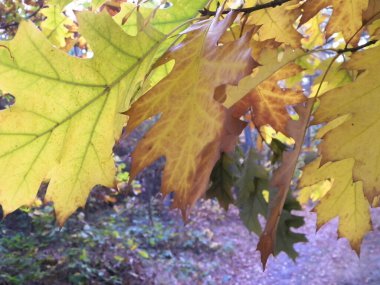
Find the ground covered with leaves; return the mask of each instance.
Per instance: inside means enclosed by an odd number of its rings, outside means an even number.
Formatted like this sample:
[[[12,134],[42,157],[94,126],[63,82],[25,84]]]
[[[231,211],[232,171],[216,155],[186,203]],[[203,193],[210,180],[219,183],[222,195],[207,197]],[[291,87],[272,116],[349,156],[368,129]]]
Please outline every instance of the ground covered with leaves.
[[[28,212],[19,212],[4,220],[0,227],[1,232],[0,247],[0,284],[264,284],[336,284],[343,285],[380,284],[380,211],[373,212],[374,227],[375,231],[365,238],[360,261],[344,239],[336,241],[337,221],[325,226],[315,235],[315,214],[306,214],[306,225],[300,230],[308,236],[309,244],[296,244],[299,257],[295,263],[284,254],[269,260],[266,272],[262,272],[259,254],[255,251],[258,238],[247,230],[240,220],[237,209],[232,207],[227,213],[211,200],[200,202],[192,213],[188,223],[184,225],[179,214],[169,210],[161,200],[153,200],[151,204],[152,215],[149,219],[148,206],[139,199],[129,197],[111,205],[101,205],[90,202],[85,210],[74,215],[63,228],[56,227],[51,207],[47,206],[42,209]]]

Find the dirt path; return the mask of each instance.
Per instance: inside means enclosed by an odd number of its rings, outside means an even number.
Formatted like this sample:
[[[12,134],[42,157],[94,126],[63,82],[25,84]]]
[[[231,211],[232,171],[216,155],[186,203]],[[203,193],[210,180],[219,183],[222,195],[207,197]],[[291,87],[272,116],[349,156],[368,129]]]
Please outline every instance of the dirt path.
[[[312,285],[358,285],[365,284],[376,285],[380,284],[380,210],[373,211],[374,232],[368,235],[363,242],[360,260],[349,247],[348,241],[342,239],[337,240],[336,228],[338,224],[336,220],[325,226],[315,234],[315,215],[310,213],[306,215],[306,224],[302,229],[309,239],[309,244],[296,244],[296,249],[299,253],[299,257],[295,263],[284,254],[269,259],[266,272],[262,272],[259,255],[255,250],[258,238],[248,232],[239,219],[237,209],[231,209],[227,214],[213,216],[208,213],[198,212],[195,224],[189,226],[208,228],[213,236],[212,238],[221,248],[213,253],[202,253],[191,258],[198,260],[199,271],[206,272],[205,276],[201,276],[191,284],[244,284],[267,285],[301,285],[305,284]],[[190,284],[188,280],[171,280],[178,284]],[[168,275],[160,280],[156,279],[158,284],[166,284],[163,279],[168,280]]]

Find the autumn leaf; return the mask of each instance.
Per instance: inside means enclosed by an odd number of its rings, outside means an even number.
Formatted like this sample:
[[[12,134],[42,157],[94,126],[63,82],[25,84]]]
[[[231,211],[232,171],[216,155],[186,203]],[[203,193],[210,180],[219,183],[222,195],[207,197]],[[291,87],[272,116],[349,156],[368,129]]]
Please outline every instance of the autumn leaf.
[[[332,4],[332,0],[307,0],[306,2],[302,4],[301,8],[303,11],[300,21],[299,26],[303,25],[308,22],[314,17],[323,9],[328,7]]]
[[[352,77],[347,69],[341,69],[341,63],[337,62],[333,58],[324,61],[316,67],[316,70],[319,70],[320,74],[319,76],[315,78],[311,87],[311,92],[310,97],[321,96],[327,92],[336,88],[343,86],[348,83],[352,82]]]
[[[300,42],[302,37],[300,33],[295,29],[294,24],[297,19],[301,13],[300,9],[297,7],[292,7],[299,2],[297,1],[291,1],[280,6],[268,9],[263,9],[251,14],[248,19],[247,24],[256,25],[261,27],[258,33],[260,41],[271,39],[287,44],[294,48],[300,47]],[[271,1],[264,1],[250,0],[248,5],[254,6],[258,3],[265,3]]]
[[[259,155],[254,150],[250,150],[245,160],[241,177],[237,183],[239,189],[237,201],[237,205],[240,211],[240,218],[248,229],[258,235],[262,234],[262,228],[259,219],[258,220],[259,215],[265,216],[267,214],[268,206],[268,202],[264,196],[263,190],[269,192],[269,175],[265,168],[258,163]]]
[[[377,20],[368,26],[368,31],[371,40],[380,40],[380,20]]]
[[[362,22],[363,12],[367,10],[368,6],[368,0],[307,0],[302,6],[303,10],[305,11],[301,19],[301,24],[305,23],[317,14],[321,9],[329,6],[333,6],[333,12],[326,28],[326,37],[330,37],[332,35],[337,32],[342,32],[344,38],[346,42],[350,41],[354,36],[354,44],[359,40],[360,33],[356,33],[362,28]]]
[[[378,78],[378,67],[380,63],[380,47],[377,47],[354,54],[351,60],[345,65],[346,69],[363,71],[354,82],[331,91],[321,97],[321,104],[315,116],[315,124],[331,121],[343,115],[349,115],[345,121],[336,128],[326,133],[320,146],[322,157],[322,164],[331,161],[337,161],[351,158],[355,159],[355,164],[353,168],[353,173],[354,181],[363,181],[363,186],[365,195],[371,203],[374,199],[380,195],[378,168],[380,153],[379,149],[375,147],[364,147],[363,144],[369,142],[374,146],[379,145],[380,143],[377,135],[380,130],[380,120],[378,108],[380,86]]]
[[[238,149],[231,153],[222,153],[220,158],[213,168],[210,178],[210,185],[206,193],[206,197],[209,199],[216,198],[221,206],[227,211],[230,204],[234,204],[235,200],[233,196],[232,189],[240,175],[240,165],[241,151]]]
[[[332,0],[333,8],[333,13],[329,22],[326,28],[326,37],[333,35],[337,31],[341,31],[346,42],[350,41],[353,37],[353,44],[358,43],[360,34],[359,32],[362,26],[362,18],[363,12],[367,9],[368,5],[368,0],[358,0],[354,1],[340,0]]]
[[[378,110],[380,89],[378,71],[380,64],[380,6],[378,0],[267,0],[225,1],[221,8],[218,1],[199,0],[141,1],[87,1],[82,8],[92,8],[92,12],[78,12],[79,32],[62,12],[71,0],[48,0],[39,4],[30,0],[10,6],[1,4],[1,38],[9,40],[19,30],[14,39],[0,43],[0,108],[8,108],[0,111],[0,202],[6,215],[22,205],[32,206],[41,183],[48,186],[44,202],[53,202],[60,226],[78,207],[83,207],[90,190],[96,183],[112,187],[115,171],[112,149],[125,125],[127,135],[140,124],[153,118],[155,122],[132,153],[131,181],[141,171],[159,158],[167,159],[162,181],[163,194],[174,192],[174,206],[181,209],[185,219],[191,206],[203,195],[216,197],[225,208],[234,201],[239,207],[241,218],[249,229],[261,235],[257,246],[264,266],[269,256],[284,251],[294,259],[297,255],[293,244],[306,240],[298,230],[304,223],[296,211],[302,209],[290,190],[296,168],[300,163],[301,148],[310,119],[323,126],[314,137],[322,140],[320,147],[321,158],[305,168],[300,185],[307,187],[298,199],[308,202],[310,197],[317,203],[318,228],[337,216],[339,220],[339,236],[346,237],[358,253],[364,236],[371,228],[369,207],[380,205],[379,147],[380,117]],[[231,154],[247,123],[239,120],[242,115],[259,131],[256,148],[267,151],[261,147],[264,141],[271,151],[264,164],[252,149],[245,160]],[[71,49],[73,42],[66,40],[78,32],[80,44],[87,41],[95,57],[85,60],[72,57],[62,51]],[[306,102],[300,91],[289,89],[302,81],[310,99]],[[294,104],[300,119],[290,118],[287,107]],[[40,27],[25,22],[19,23],[22,17],[35,21]],[[252,137],[246,135],[246,145],[253,146]],[[264,229],[260,216],[268,215]],[[112,14],[113,18],[104,13],[96,14],[103,9]],[[15,12],[25,4],[28,10]],[[237,202],[231,188],[237,189]],[[307,156],[318,156],[314,150]],[[50,8],[40,7],[47,2]]]
[[[235,116],[238,118],[242,116],[251,108],[253,113],[253,122],[257,128],[268,124],[277,131],[279,131],[286,135],[287,135],[286,128],[287,121],[291,119],[286,107],[291,105],[295,105],[306,100],[306,98],[301,90],[282,88],[278,85],[279,81],[295,75],[301,72],[303,70],[299,66],[293,63],[288,65],[275,73],[266,80],[261,83],[253,90],[232,107]]]
[[[226,129],[229,125],[234,126],[236,119],[230,119],[225,108],[214,99],[214,91],[218,86],[226,84],[236,84],[243,76],[250,74],[255,64],[250,55],[249,40],[251,35],[249,32],[237,41],[218,46],[219,39],[235,18],[235,14],[231,13],[223,20],[219,21],[217,17],[212,20],[201,21],[187,30],[185,40],[170,50],[165,57],[166,61],[176,60],[172,72],[135,103],[127,113],[130,118],[127,127],[127,134],[145,120],[160,113],[160,118],[139,143],[132,155],[131,179],[135,178],[140,171],[160,157],[165,155],[166,163],[163,175],[162,190],[164,194],[174,192],[174,206],[182,209],[183,213],[204,193],[213,167],[218,159],[220,154],[229,144],[220,140],[228,135],[233,140],[241,131],[244,125],[237,120],[238,127],[232,127],[231,132]],[[222,133],[225,128],[227,133]],[[235,147],[228,146],[231,150]]]
[[[0,200],[4,213],[7,214],[24,205],[29,205],[33,202],[42,181],[50,180],[45,199],[54,203],[58,222],[62,224],[78,207],[84,206],[88,193],[95,184],[112,186],[115,170],[112,154],[112,148],[122,129],[126,119],[120,113],[128,108],[131,97],[140,86],[151,63],[155,51],[164,37],[149,26],[143,27],[137,37],[127,36],[108,14],[95,14],[86,12],[78,14],[80,31],[92,46],[95,56],[91,61],[74,58],[55,48],[31,22],[22,22],[16,37],[12,41],[3,43],[9,50],[4,48],[0,49],[0,88],[15,95],[16,102],[12,109],[0,112]]]
[[[60,8],[62,12],[63,9],[64,10],[65,7],[72,2],[74,1],[72,0],[48,0],[48,2],[50,5],[54,5]]]
[[[95,11],[101,7],[107,0],[91,0],[92,8],[93,11]]]
[[[248,229],[259,235],[262,233],[262,227],[259,219],[259,215],[264,216],[267,214],[269,201],[276,192],[270,185],[269,180],[269,172],[259,163],[260,156],[254,150],[250,150],[245,160],[241,177],[237,185],[239,189],[237,202],[240,212],[240,218]],[[293,247],[295,243],[307,241],[305,235],[300,233],[295,233],[292,228],[296,229],[304,225],[303,217],[297,216],[290,212],[294,210],[301,210],[299,203],[290,195],[287,196],[283,210],[279,219],[276,235],[276,244],[274,250],[274,255],[278,255],[282,251],[294,259],[299,256]]]
[[[138,8],[139,13],[146,19],[150,19],[149,23],[159,31],[166,34],[172,31],[182,24],[196,16],[203,7],[207,4],[208,0],[170,0],[167,8],[160,8],[149,6],[142,4]],[[124,30],[131,34],[136,34],[137,30],[137,9],[136,5],[129,3],[123,3],[121,10],[114,18],[117,23],[121,24]]]
[[[324,30],[322,27],[324,27],[324,23],[328,17],[327,15],[320,13],[319,13],[308,21],[308,22],[303,25],[302,30],[305,37],[301,40],[302,46],[304,49],[311,50],[317,47],[323,46],[326,42]]]
[[[294,247],[296,243],[306,242],[308,241],[304,233],[295,232],[294,229],[298,229],[305,224],[304,218],[297,213],[293,213],[293,211],[302,211],[302,208],[298,202],[292,195],[290,192],[287,197],[278,223],[276,237],[276,242],[274,252],[274,256],[278,255],[281,251],[285,252],[289,257],[295,261],[298,256],[298,254]]]
[[[193,18],[198,14],[200,9],[209,1],[207,0],[195,0],[191,1],[183,0],[174,0],[162,5],[163,9],[152,3],[146,3],[142,2],[138,5],[130,3],[121,3],[121,11],[112,18],[129,34],[134,35],[137,33],[137,29],[138,17],[144,16],[144,25],[148,23],[161,32],[165,34],[171,35],[174,31],[178,33],[184,30],[190,24],[189,20]],[[168,75],[171,70],[173,65],[171,61],[166,64],[156,67],[153,71],[148,74],[144,85],[140,90],[138,96],[143,94],[156,84],[163,78]],[[176,41],[181,40],[177,37],[171,37],[171,40],[167,40],[160,46],[160,50],[155,55],[159,57]]]
[[[53,4],[46,8],[41,10],[41,12],[46,18],[41,24],[41,28],[44,34],[52,43],[58,47],[65,47],[66,43],[65,39],[74,36],[68,31],[70,30],[66,27],[74,24],[71,19],[67,17],[62,13],[62,9],[61,5],[57,4]]]
[[[380,40],[380,1],[374,0],[369,0],[368,8],[365,12],[363,16],[363,21],[367,26],[367,30],[372,39],[376,40]]]
[[[302,205],[307,205],[311,199],[312,202],[316,202],[321,200],[327,192],[331,189],[332,183],[330,180],[324,180],[309,186],[302,187],[299,191],[297,199]]]
[[[254,59],[259,62],[261,66],[255,68],[253,73],[239,81],[238,86],[227,86],[226,91],[227,96],[225,102],[222,104],[226,107],[229,108],[239,101],[257,87],[258,85],[266,80],[279,70],[291,62],[292,62],[300,57],[306,53],[300,49],[294,50],[290,49],[286,49],[282,51],[276,48],[273,49],[265,48],[259,53],[259,57]],[[255,49],[255,46],[252,47]]]
[[[295,121],[289,121],[287,128],[289,134],[295,141],[295,149],[284,153],[281,165],[274,173],[271,183],[272,186],[278,189],[276,194],[269,207],[269,212],[266,225],[258,243],[257,248],[261,253],[261,259],[264,269],[268,258],[268,257],[275,252],[276,236],[278,226],[283,207],[287,198],[291,182],[302,147],[304,139],[305,131],[308,125],[311,111],[313,106],[313,100],[309,100],[305,107],[301,104],[296,106],[295,109],[299,116],[299,120]]]
[[[363,17],[363,22],[366,24],[368,24],[378,19],[380,19],[380,2],[377,0],[369,0],[368,3],[368,7],[366,11],[364,12]]]
[[[359,254],[360,252],[360,247],[363,237],[372,229],[370,212],[369,210],[370,206],[363,193],[362,182],[353,182],[352,177],[352,170],[356,161],[351,158],[335,162],[330,162],[320,166],[321,158],[319,158],[306,166],[299,184],[300,188],[313,185],[322,181],[329,180],[332,182],[330,190],[322,198],[314,210],[317,214],[317,227],[319,228],[336,217],[339,217],[339,237],[344,237],[348,239],[353,249]]]

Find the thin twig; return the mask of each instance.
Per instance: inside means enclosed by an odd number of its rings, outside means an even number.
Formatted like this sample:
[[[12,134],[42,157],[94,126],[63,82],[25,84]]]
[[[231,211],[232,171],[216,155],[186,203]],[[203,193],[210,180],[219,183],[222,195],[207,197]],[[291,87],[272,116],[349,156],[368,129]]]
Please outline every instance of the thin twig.
[[[357,34],[361,32],[363,28],[367,26],[378,17],[379,14],[380,16],[380,12],[378,12],[371,17],[371,18],[366,21],[363,22],[361,27],[357,30],[347,42],[345,46],[345,48],[347,48],[351,41],[355,38]]]
[[[362,45],[360,45],[356,47],[351,48],[345,47],[347,48],[335,50],[337,53],[338,54],[343,54],[347,52],[351,52],[353,53],[358,51],[364,48],[372,45],[378,42],[376,41],[378,40],[372,40]]]
[[[266,3],[262,4],[258,4],[252,7],[240,8],[223,10],[221,14],[227,14],[231,11],[235,11],[241,13],[248,14],[253,12],[256,11],[268,8],[273,8],[279,6],[280,6],[285,3],[290,1],[292,0],[273,0],[273,1]],[[202,9],[204,10],[199,10],[199,13],[203,16],[215,16],[217,12],[218,11],[211,11],[206,8]]]
[[[333,52],[339,54],[339,55],[343,54],[347,52],[356,52],[366,47],[373,45],[379,41],[377,40],[372,40],[362,45],[356,47],[350,48],[337,49],[331,48],[316,49],[307,51],[306,55],[314,53],[325,52]],[[303,54],[302,56],[304,56]]]

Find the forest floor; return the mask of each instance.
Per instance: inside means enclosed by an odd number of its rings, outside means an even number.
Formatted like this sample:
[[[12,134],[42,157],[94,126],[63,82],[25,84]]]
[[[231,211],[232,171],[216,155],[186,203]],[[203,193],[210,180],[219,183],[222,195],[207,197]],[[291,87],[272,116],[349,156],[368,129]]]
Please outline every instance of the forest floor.
[[[315,225],[316,217],[314,213],[298,213],[305,216],[306,225],[299,231],[306,234],[309,242],[297,244],[295,247],[299,255],[295,262],[283,253],[274,258],[269,259],[265,272],[263,272],[259,254],[255,249],[259,237],[248,232],[238,217],[238,212],[236,208],[232,208],[229,212],[224,214],[221,220],[210,219],[209,215],[205,215],[204,219],[197,219],[198,223],[210,228],[214,235],[215,242],[224,245],[228,244],[231,249],[228,253],[210,255],[206,254],[199,256],[199,260],[207,267],[218,259],[216,268],[211,270],[204,280],[204,284],[249,284],[272,285],[323,285],[360,285],[365,284],[376,285],[380,284],[380,211],[373,211],[373,219],[374,231],[367,236],[362,245],[360,258],[351,250],[347,241],[343,239],[337,240],[337,229],[338,223],[337,219],[324,226],[317,233]]]
[[[111,206],[94,207],[73,216],[62,229],[56,228],[51,207],[33,211],[27,214],[31,225],[23,228],[13,228],[21,223],[13,221],[0,225],[0,284],[174,284],[232,284],[287,285],[291,284],[324,285],[359,285],[363,284],[376,285],[380,284],[380,210],[373,211],[374,231],[367,236],[363,242],[360,260],[349,247],[348,242],[342,239],[337,240],[337,220],[324,226],[316,233],[315,228],[315,216],[312,212],[305,215],[306,224],[301,229],[307,236],[310,242],[294,246],[300,255],[295,262],[282,253],[275,258],[271,257],[268,262],[266,272],[262,271],[259,254],[255,251],[258,238],[254,234],[250,234],[239,219],[238,210],[232,206],[227,213],[214,202],[210,201],[202,202],[193,210],[188,223],[184,225],[179,214],[169,210],[159,201],[153,201],[153,224],[148,217],[146,204],[130,199],[128,201]],[[25,215],[20,217],[25,222]]]

